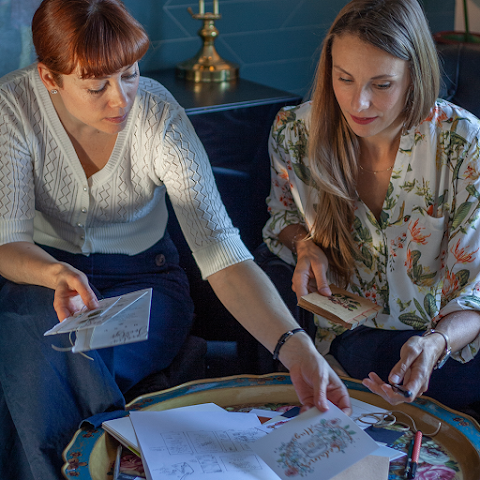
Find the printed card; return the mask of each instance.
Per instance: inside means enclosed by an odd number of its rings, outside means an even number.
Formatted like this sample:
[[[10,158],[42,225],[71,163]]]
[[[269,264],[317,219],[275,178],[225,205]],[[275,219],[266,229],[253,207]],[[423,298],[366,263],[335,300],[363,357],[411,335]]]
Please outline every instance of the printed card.
[[[332,295],[328,297],[315,292],[302,296],[298,304],[301,307],[334,323],[339,324],[348,329],[352,329],[362,324],[367,320],[375,317],[382,308],[369,300],[330,284]]]
[[[321,412],[314,408],[300,415],[251,444],[251,447],[282,480],[291,480],[296,478],[300,480],[328,480],[377,450],[378,446],[371,438],[337,407],[330,402],[328,412]]]

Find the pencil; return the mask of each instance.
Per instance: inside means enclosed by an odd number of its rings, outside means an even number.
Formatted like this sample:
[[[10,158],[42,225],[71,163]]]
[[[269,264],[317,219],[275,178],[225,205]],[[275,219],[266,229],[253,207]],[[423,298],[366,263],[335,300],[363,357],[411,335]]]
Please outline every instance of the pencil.
[[[411,397],[412,394],[410,390],[405,389],[403,386],[395,384],[390,384],[395,392],[398,393],[402,394],[405,398],[407,398]]]
[[[415,435],[414,441],[414,445],[412,454],[412,458],[411,469],[409,473],[409,479],[414,479],[415,477],[418,464],[420,451],[422,440],[422,436],[423,436],[421,431],[417,431]]]

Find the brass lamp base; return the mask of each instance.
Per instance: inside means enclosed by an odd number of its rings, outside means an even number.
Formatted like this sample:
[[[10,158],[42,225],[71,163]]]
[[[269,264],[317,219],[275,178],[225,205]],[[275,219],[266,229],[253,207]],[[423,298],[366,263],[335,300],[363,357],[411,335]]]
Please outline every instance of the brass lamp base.
[[[213,62],[211,58],[199,54],[191,59],[177,64],[176,69],[176,74],[178,78],[181,78],[198,83],[203,82],[219,82],[236,80],[239,75],[239,69],[238,65],[224,60],[220,57],[218,57],[218,61]]]
[[[203,41],[203,45],[199,52],[192,58],[176,65],[176,73],[177,77],[198,83],[203,82],[217,82],[232,81],[237,79],[239,75],[239,66],[235,63],[224,60],[217,52],[214,46],[215,39],[218,35],[218,31],[213,22],[221,18],[221,14],[204,13],[206,14],[193,14],[190,7],[189,11],[193,18],[203,20],[203,26],[198,33]]]

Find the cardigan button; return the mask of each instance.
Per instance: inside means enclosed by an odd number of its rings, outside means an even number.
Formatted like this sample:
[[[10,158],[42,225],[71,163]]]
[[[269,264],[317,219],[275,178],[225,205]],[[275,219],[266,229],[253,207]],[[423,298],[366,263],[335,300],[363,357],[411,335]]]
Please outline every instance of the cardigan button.
[[[164,265],[166,260],[164,255],[162,254],[160,254],[155,257],[155,264],[159,267],[163,266]]]

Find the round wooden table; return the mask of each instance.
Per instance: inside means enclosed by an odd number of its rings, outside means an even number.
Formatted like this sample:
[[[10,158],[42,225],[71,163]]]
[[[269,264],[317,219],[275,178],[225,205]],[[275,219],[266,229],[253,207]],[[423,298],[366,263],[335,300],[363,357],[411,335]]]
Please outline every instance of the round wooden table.
[[[352,397],[388,410],[395,410],[395,414],[400,421],[408,423],[408,417],[404,413],[413,418],[418,428],[425,432],[434,432],[441,421],[440,432],[432,438],[425,438],[422,445],[422,451],[416,480],[480,480],[480,426],[473,418],[450,409],[427,397],[421,397],[411,404],[406,403],[393,407],[378,396],[372,393],[358,381],[348,378],[342,378]],[[212,402],[222,407],[237,411],[247,411],[253,407],[260,408],[281,409],[288,405],[298,405],[299,401],[288,374],[283,373],[258,376],[244,375],[191,382],[163,391],[139,397],[127,405],[127,410],[164,410],[188,405]],[[94,430],[78,430],[63,453],[65,463],[62,472],[65,478],[83,480],[111,480],[117,445],[116,441],[101,428]],[[405,458],[391,462],[389,480],[403,480],[403,471]],[[406,450],[409,438],[408,433],[395,442],[394,448]],[[141,472],[141,462],[137,459],[138,466],[132,463],[131,468]]]

